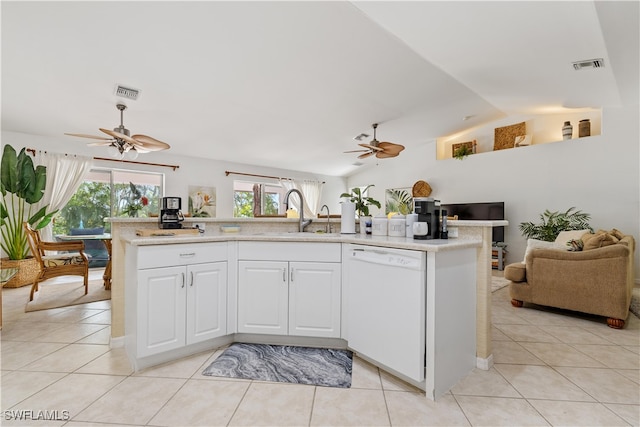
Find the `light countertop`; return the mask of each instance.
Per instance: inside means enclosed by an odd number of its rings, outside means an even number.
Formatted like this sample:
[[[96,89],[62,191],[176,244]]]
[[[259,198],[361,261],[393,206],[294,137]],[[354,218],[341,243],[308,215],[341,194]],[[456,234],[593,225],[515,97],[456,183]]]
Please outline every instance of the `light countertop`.
[[[122,234],[121,239],[125,242],[135,246],[158,245],[213,242],[238,241],[262,241],[285,242],[320,242],[349,243],[391,248],[415,250],[430,252],[437,252],[477,247],[481,247],[481,240],[460,238],[448,239],[417,240],[405,237],[379,236],[355,234],[298,232],[259,232],[255,233],[228,233],[210,234],[143,237],[130,233]]]

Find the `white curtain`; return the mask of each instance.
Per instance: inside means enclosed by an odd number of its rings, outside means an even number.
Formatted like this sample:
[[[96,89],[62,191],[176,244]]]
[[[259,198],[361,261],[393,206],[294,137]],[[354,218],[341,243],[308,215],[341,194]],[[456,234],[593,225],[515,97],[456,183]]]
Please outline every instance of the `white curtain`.
[[[295,189],[299,190],[303,194],[304,200],[304,214],[305,218],[313,218],[317,215],[322,193],[323,183],[319,181],[311,180],[302,180],[282,179],[281,182],[284,187],[288,190]],[[290,204],[300,212],[298,197],[292,197],[290,200]]]
[[[37,165],[42,165],[46,167],[46,185],[43,198],[38,204],[38,209],[45,205],[49,205],[47,212],[62,209],[75,193],[92,167],[93,165],[93,159],[89,157],[42,152],[39,151],[34,162]],[[43,240],[48,241],[53,241],[52,230],[52,225],[50,224],[40,231]]]

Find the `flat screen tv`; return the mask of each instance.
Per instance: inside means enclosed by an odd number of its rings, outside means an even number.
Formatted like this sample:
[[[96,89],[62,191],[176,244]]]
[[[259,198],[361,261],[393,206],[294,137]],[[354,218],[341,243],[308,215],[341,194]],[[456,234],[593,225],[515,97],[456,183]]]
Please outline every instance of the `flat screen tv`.
[[[469,203],[447,204],[442,204],[441,209],[447,210],[447,215],[450,216],[458,215],[458,220],[504,220],[504,202],[489,202],[485,203]],[[504,226],[493,227],[492,240],[494,242],[504,242]]]

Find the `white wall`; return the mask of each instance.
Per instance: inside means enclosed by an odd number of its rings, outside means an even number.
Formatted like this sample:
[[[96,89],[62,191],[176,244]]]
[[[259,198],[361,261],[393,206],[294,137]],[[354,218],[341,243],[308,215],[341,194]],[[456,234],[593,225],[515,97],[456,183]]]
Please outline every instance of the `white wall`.
[[[173,150],[165,152],[141,154],[136,161],[180,165],[175,171],[169,168],[100,161],[96,161],[96,166],[123,169],[160,172],[165,173],[165,194],[183,198],[183,210],[186,210],[186,203],[189,185],[215,187],[217,202],[216,213],[218,218],[231,218],[233,214],[233,180],[249,180],[253,178],[235,175],[224,176],[226,170],[238,172],[302,179],[317,179],[325,182],[320,205],[327,204],[332,214],[340,212],[339,195],[346,190],[346,178],[317,175],[302,172],[262,167],[229,162],[177,155]],[[59,138],[50,138],[34,135],[2,131],[2,144],[10,144],[18,151],[23,147],[46,151],[89,156],[108,157],[105,149],[86,147],[87,140],[63,136]]]
[[[616,228],[638,240],[640,223],[640,156],[639,111],[637,105],[632,107],[603,109],[602,135],[592,137],[472,155],[461,161],[456,159],[436,160],[436,142],[432,141],[420,147],[408,147],[396,158],[379,160],[378,165],[352,175],[347,180],[348,188],[374,184],[370,195],[383,202],[385,188],[410,187],[420,179],[427,181],[433,189],[432,197],[448,203],[505,201],[505,217],[511,224],[506,229],[505,240],[508,245],[508,262],[521,261],[527,241],[521,236],[518,226],[523,221],[539,221],[539,216],[546,208],[555,211],[574,207],[590,214],[592,227],[606,229]],[[636,250],[636,280],[640,280],[640,251]]]
[[[504,201],[506,218],[511,224],[506,230],[505,239],[508,246],[508,262],[520,261],[523,256],[527,241],[519,233],[518,224],[525,221],[537,222],[544,209],[565,210],[573,206],[592,215],[591,225],[595,228],[611,229],[615,227],[639,240],[640,216],[640,143],[638,106],[626,108],[605,108],[602,114],[602,135],[592,137],[472,155],[461,161],[456,159],[436,160],[436,141],[431,141],[420,147],[407,146],[398,158],[378,160],[377,164],[347,178],[310,175],[306,173],[176,155],[173,151],[141,155],[138,160],[181,165],[177,171],[164,168],[122,165],[122,168],[161,171],[166,173],[166,194],[186,198],[189,185],[216,186],[217,198],[217,218],[232,218],[232,182],[243,177],[225,176],[224,170],[297,178],[314,178],[326,181],[321,204],[327,204],[332,213],[340,213],[339,195],[348,188],[373,184],[370,195],[384,204],[384,189],[389,188],[410,187],[419,179],[427,181],[433,189],[432,196],[446,203]],[[16,149],[26,147],[57,152],[92,156],[103,155],[98,149],[87,147],[84,140],[68,137],[52,138],[2,131],[2,144],[12,144]],[[640,251],[636,250],[636,279],[640,280]],[[102,166],[117,167],[115,162],[101,162]],[[373,206],[372,214],[380,213]]]

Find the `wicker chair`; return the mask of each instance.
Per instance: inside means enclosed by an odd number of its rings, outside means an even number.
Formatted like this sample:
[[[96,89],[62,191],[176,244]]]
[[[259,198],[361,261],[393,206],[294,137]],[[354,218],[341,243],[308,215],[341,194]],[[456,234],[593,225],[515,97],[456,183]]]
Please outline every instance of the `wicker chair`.
[[[38,290],[40,282],[56,277],[70,275],[84,276],[84,280],[85,296],[88,292],[88,258],[84,252],[84,243],[81,241],[57,242],[46,242],[41,240],[39,232],[31,227],[26,221],[23,225],[26,232],[28,242],[34,257],[38,262],[40,266],[40,273],[33,283],[30,293],[30,301],[33,301],[34,293]],[[46,251],[74,251],[53,255],[46,255]]]

